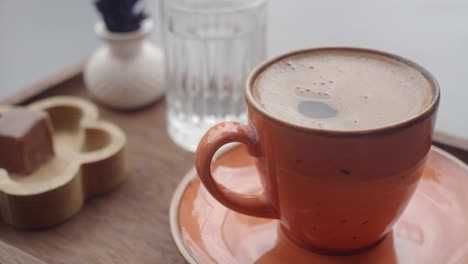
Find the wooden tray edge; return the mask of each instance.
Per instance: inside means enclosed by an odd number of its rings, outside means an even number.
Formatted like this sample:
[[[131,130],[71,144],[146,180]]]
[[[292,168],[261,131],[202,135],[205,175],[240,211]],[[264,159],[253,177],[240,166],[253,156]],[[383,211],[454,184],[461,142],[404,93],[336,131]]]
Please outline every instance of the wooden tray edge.
[[[19,91],[10,96],[6,97],[4,100],[0,100],[1,103],[10,104],[19,104],[52,88],[56,86],[81,74],[84,68],[87,58],[77,63],[64,68],[42,80],[36,82],[32,84],[25,87]]]
[[[435,131],[433,140],[438,143],[452,147],[457,148],[461,150],[466,151],[468,152],[468,139],[461,138],[444,132],[439,131]]]

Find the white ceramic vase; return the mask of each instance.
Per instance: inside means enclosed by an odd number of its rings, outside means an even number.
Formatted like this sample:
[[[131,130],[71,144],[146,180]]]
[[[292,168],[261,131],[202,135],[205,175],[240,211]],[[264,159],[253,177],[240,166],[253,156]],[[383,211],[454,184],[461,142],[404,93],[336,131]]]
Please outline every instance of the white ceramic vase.
[[[109,32],[103,22],[98,22],[95,27],[96,34],[105,42],[105,45],[95,52],[89,60],[84,70],[84,81],[89,91],[96,100],[110,107],[120,109],[133,109],[145,106],[153,102],[162,96],[164,91],[164,62],[162,50],[146,40],[153,27],[152,21],[147,19],[143,21],[139,30],[134,32],[124,33],[119,33]]]

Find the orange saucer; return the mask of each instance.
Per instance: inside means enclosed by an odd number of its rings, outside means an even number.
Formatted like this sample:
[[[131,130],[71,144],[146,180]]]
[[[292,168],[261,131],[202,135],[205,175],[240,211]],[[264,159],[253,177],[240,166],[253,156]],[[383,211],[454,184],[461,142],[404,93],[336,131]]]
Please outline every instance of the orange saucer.
[[[408,207],[386,239],[374,248],[356,255],[346,256],[329,256],[316,254],[296,246],[287,240],[282,233],[277,220],[256,218],[239,214],[228,209],[216,201],[200,183],[193,168],[178,186],[171,203],[170,216],[172,235],[179,249],[188,262],[201,264],[214,263],[230,264],[265,263],[271,264],[280,263],[309,264],[354,263],[380,263],[389,264],[398,263],[425,264],[436,263],[468,263],[468,166],[440,149],[433,147],[429,155],[426,170],[417,190]],[[252,158],[248,156],[243,147],[236,147],[221,154],[213,164],[212,170],[217,180],[233,190],[243,193],[257,193],[261,191],[261,187]]]

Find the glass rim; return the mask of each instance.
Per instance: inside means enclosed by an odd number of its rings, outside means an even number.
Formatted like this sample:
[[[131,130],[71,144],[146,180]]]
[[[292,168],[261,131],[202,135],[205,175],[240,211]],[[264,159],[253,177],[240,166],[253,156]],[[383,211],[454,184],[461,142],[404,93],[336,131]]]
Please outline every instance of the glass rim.
[[[218,14],[231,13],[254,9],[258,8],[266,4],[269,0],[243,0],[242,3],[237,6],[233,7],[222,7],[214,9],[209,9],[195,8],[189,7],[192,5],[187,3],[183,4],[176,0],[164,0],[160,2],[168,9],[174,9],[180,11],[205,14]],[[240,2],[238,1],[228,0],[223,2]],[[224,1],[214,1],[220,3]]]

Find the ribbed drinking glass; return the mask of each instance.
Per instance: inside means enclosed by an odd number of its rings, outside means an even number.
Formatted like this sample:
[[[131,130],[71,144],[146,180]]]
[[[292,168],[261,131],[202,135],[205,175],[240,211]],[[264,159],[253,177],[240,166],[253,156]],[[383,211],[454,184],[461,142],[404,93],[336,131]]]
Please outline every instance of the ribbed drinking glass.
[[[245,81],[250,71],[266,57],[266,0],[161,0],[163,36],[166,60],[167,93],[166,97],[167,107],[167,126],[169,134],[175,143],[189,151],[194,151],[203,134],[212,126],[223,121],[230,120],[243,122],[246,118],[244,96]]]

